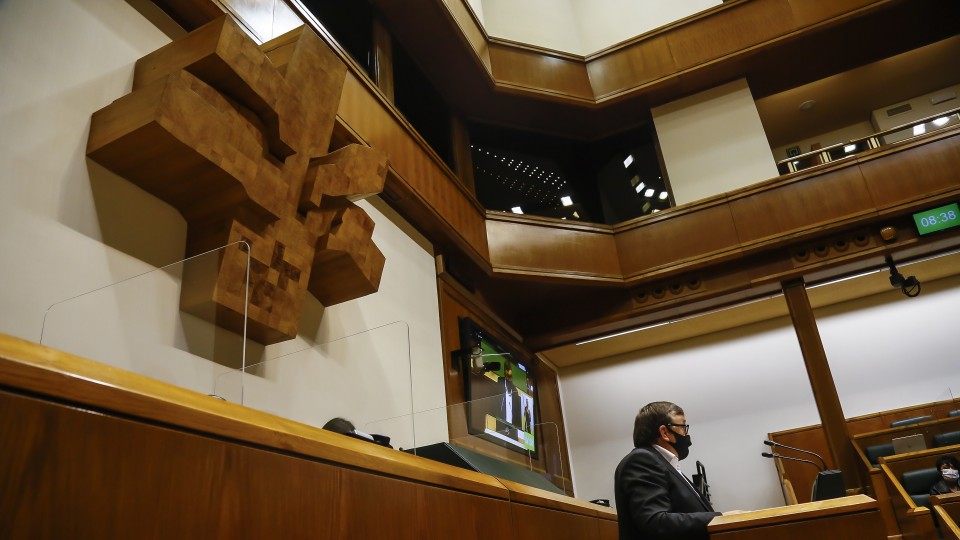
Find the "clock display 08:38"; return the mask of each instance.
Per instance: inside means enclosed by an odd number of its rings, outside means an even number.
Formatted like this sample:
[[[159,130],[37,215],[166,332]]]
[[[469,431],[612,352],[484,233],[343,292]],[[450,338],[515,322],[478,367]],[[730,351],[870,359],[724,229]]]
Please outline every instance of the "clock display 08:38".
[[[916,213],[913,216],[919,234],[922,235],[955,227],[960,225],[960,204],[956,203],[951,204],[931,209]]]

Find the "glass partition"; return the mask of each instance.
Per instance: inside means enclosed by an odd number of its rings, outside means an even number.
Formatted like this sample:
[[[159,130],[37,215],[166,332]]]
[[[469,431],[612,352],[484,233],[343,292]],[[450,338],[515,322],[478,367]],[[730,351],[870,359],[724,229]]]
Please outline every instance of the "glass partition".
[[[209,395],[219,375],[243,368],[246,360],[247,297],[250,263],[247,243],[238,242],[149,271],[124,276],[111,283],[54,304],[46,311],[41,327],[40,344],[105,363]],[[230,291],[233,306],[229,309],[213,306],[213,292],[218,288]],[[227,257],[233,265],[231,272],[220,274],[220,261]]]
[[[245,367],[220,374],[215,381],[213,392],[217,397],[312,426],[322,427],[333,418],[342,418],[352,423],[360,432],[373,419],[396,418],[380,431],[391,438],[391,446],[413,447],[416,443],[415,417],[411,414],[415,382],[412,377],[410,352],[409,327],[405,321],[397,321],[377,327],[319,343],[306,345],[302,341],[288,342],[259,348],[259,353],[251,352]]]
[[[558,426],[552,422],[532,422],[536,414],[517,415],[516,421],[504,422],[502,418],[511,416],[504,412],[512,407],[512,399],[509,393],[452,405],[369,422],[360,427],[365,433],[386,435],[398,443],[397,448],[421,456],[557,493],[572,493],[567,464],[563,461],[561,433]],[[406,444],[400,444],[394,435],[416,425],[415,437],[403,439]]]

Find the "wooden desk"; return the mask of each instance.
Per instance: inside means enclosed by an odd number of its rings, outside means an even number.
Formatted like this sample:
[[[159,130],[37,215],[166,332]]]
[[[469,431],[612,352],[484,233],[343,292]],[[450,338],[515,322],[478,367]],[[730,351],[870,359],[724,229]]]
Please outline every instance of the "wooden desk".
[[[396,451],[267,414],[28,342],[0,335],[0,516],[0,538],[310,538],[343,540],[394,539],[522,540],[528,538],[616,540],[616,515],[606,508]],[[532,534],[520,536],[518,526]]]
[[[774,538],[781,540],[807,540],[817,538],[847,538],[861,540],[886,540],[886,535],[876,501],[864,495],[855,495],[841,498],[766,509],[717,517],[712,520],[708,527],[711,540],[763,540]]]

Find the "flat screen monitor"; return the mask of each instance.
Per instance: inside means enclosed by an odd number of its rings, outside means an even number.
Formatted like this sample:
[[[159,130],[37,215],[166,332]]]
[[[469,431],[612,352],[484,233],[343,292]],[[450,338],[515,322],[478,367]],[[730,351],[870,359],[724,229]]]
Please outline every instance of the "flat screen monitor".
[[[461,366],[465,385],[467,423],[469,433],[502,446],[537,458],[537,446],[535,426],[537,422],[536,391],[531,362],[493,337],[469,318],[460,318]]]

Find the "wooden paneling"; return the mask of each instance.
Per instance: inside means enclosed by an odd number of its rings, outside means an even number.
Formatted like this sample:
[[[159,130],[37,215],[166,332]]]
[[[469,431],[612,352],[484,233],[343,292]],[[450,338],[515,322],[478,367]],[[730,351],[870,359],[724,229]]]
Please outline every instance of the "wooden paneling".
[[[649,274],[668,266],[675,268],[700,262],[713,257],[723,260],[739,253],[737,230],[728,205],[718,198],[674,209],[637,220],[633,224],[617,227],[616,245],[624,278],[628,279],[643,274]]]
[[[795,27],[802,28],[826,21],[832,18],[853,12],[858,9],[877,3],[876,0],[788,0],[789,7]]]
[[[341,475],[341,501],[338,528],[338,538],[353,540],[364,540],[374,538],[390,538],[400,540],[417,540],[417,504],[416,485],[405,481],[348,470],[342,470]]]
[[[960,176],[957,172],[960,161],[960,132],[953,131],[935,136],[886,148],[859,159],[859,167],[862,172],[864,181],[879,211],[897,209],[905,204],[937,200],[945,196],[957,197],[960,192]]]
[[[616,519],[610,520],[602,518],[598,519],[599,540],[618,540],[619,534],[618,524]]]
[[[520,539],[531,538],[540,538],[554,540],[595,540],[599,538],[597,519],[589,516],[572,514],[550,509],[512,502],[510,506],[513,522],[514,538]]]
[[[593,58],[587,62],[587,70],[595,97],[600,103],[635,88],[651,84],[675,73],[676,67],[666,37],[662,34],[656,34],[640,41],[634,42],[627,46]]]
[[[0,470],[0,538],[267,538],[330,538],[337,504],[337,471],[331,466],[106,415],[76,407],[65,406],[0,391],[0,440],[4,441],[4,462]]]
[[[492,74],[492,70],[489,55],[489,39],[480,23],[476,20],[468,3],[461,0],[443,0],[444,5],[458,28],[471,47],[475,56],[483,66],[488,74]]]
[[[848,225],[851,220],[873,215],[873,203],[859,169],[854,166],[840,166],[828,171],[819,171],[807,177],[800,178],[788,177],[753,188],[730,194],[730,208],[740,240],[746,246],[771,240],[809,230]]]
[[[732,54],[779,37],[795,29],[788,0],[755,0],[748,2],[741,2],[727,9],[717,9],[706,16],[700,17],[690,24],[680,25],[667,34],[668,43],[678,70],[684,70],[726,55]]]
[[[584,276],[593,279],[619,279],[621,274],[613,235],[606,226],[568,225],[532,218],[516,218],[508,216],[497,216],[490,213],[486,222],[491,264],[498,273],[533,274],[557,276]]]
[[[455,178],[423,141],[415,135],[411,128],[399,120],[398,115],[370,92],[369,88],[352,73],[348,73],[338,111],[339,118],[355,134],[368,144],[387,152],[394,174],[389,178],[407,185],[411,194],[423,200],[436,215],[425,217],[412,216],[414,223],[438,217],[446,224],[446,234],[458,236],[481,257],[487,258],[486,237],[483,216],[477,205]]]
[[[418,533],[417,540],[486,540],[490,539],[503,540],[524,540],[524,537],[515,536],[510,518],[510,504],[506,501],[483,497],[424,486],[417,486]],[[392,538],[388,536],[380,538]]]
[[[594,94],[582,59],[553,54],[546,54],[540,51],[512,45],[507,45],[498,41],[490,43],[489,48],[494,80],[496,84],[506,88],[527,90],[545,95],[590,103],[594,102]]]

